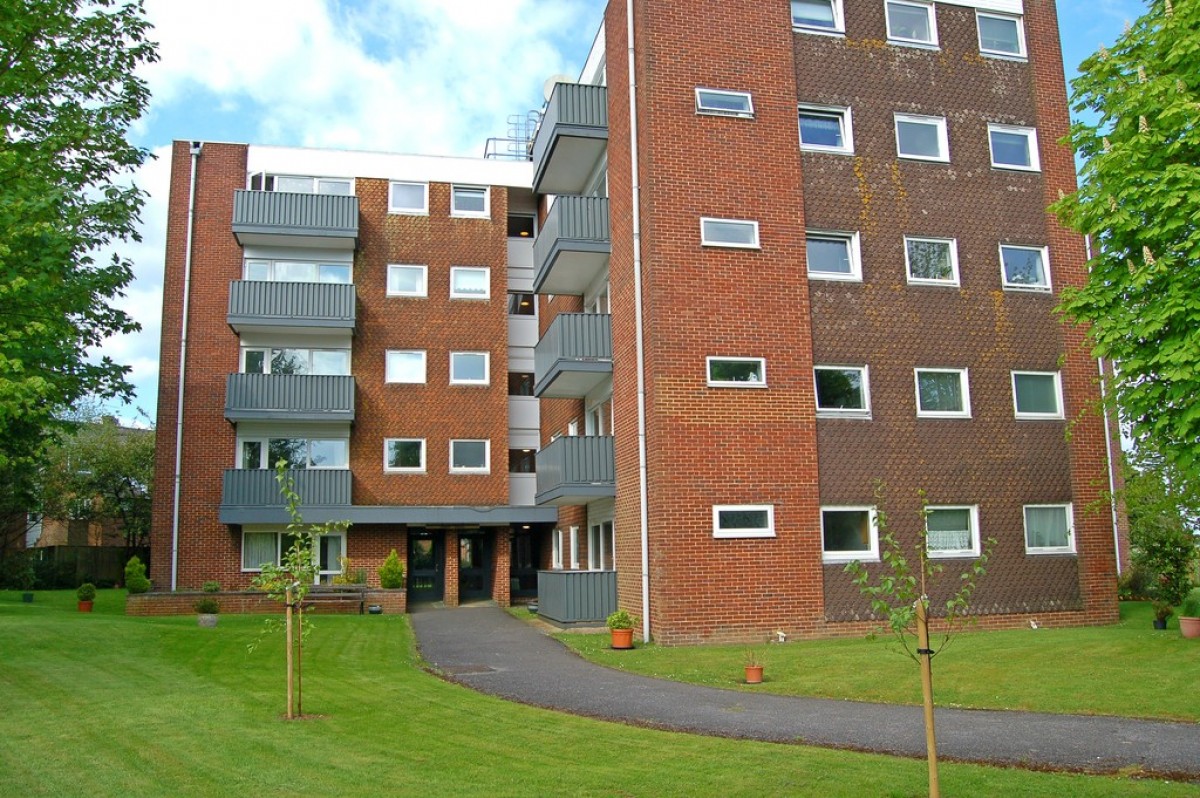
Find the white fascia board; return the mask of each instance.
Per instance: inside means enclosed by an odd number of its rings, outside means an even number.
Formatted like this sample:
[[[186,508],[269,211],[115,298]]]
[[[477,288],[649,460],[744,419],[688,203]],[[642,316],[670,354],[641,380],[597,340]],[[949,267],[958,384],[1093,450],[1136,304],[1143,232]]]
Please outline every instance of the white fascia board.
[[[262,172],[277,174],[311,175],[326,177],[370,178],[402,181],[446,183],[523,188],[532,188],[533,164],[527,161],[399,154],[374,152],[248,145],[247,168],[249,173]]]
[[[1017,15],[1023,15],[1023,0],[938,0],[939,3],[950,5],[964,6],[983,11],[992,11]]]
[[[581,71],[578,83],[593,85],[601,85],[606,54],[606,34],[604,22],[602,20],[587,59]]]

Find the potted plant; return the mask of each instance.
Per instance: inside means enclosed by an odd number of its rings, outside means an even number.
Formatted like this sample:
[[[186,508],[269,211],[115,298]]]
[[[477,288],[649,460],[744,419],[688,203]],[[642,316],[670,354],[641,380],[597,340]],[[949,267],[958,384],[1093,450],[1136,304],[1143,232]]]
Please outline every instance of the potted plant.
[[[207,628],[212,628],[216,626],[220,609],[220,605],[217,599],[211,596],[207,595],[197,601],[193,606],[198,614],[198,625]]]
[[[619,650],[633,649],[632,639],[633,631],[638,619],[622,608],[608,615],[606,623],[611,635],[611,648]]]
[[[1179,608],[1179,624],[1182,635],[1187,638],[1195,638],[1200,637],[1200,588],[1195,588],[1188,593]]]
[[[763,680],[763,664],[757,652],[752,648],[746,650],[744,667],[746,684],[760,684]]]
[[[80,585],[76,592],[78,601],[78,611],[92,613],[95,597],[97,591],[95,585],[89,582]]]

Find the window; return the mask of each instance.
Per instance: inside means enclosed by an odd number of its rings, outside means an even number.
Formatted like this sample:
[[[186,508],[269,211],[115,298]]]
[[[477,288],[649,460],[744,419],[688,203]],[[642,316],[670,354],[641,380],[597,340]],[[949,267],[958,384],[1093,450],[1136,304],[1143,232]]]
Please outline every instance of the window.
[[[508,379],[508,396],[534,397],[534,393],[535,377],[534,373],[526,372],[509,372]]]
[[[1018,419],[1060,419],[1064,418],[1061,388],[1061,380],[1058,372],[1014,372],[1012,374],[1015,414]]]
[[[577,570],[580,568],[579,561],[579,538],[577,525],[569,528],[569,565],[572,570]]]
[[[974,557],[980,555],[978,511],[977,506],[947,506],[933,507],[926,507],[926,548],[929,558],[962,557]]]
[[[389,264],[387,268],[387,295],[405,297],[427,297],[427,267],[423,265],[409,265]]]
[[[879,559],[877,518],[874,507],[822,507],[821,512],[823,562],[875,561]]]
[[[255,259],[246,259],[244,263],[244,280],[251,281],[294,282],[348,284],[352,281],[352,269],[350,263],[327,263],[303,261]]]
[[[977,10],[977,18],[979,45],[980,52],[985,55],[1025,58],[1026,54],[1025,36],[1021,17],[982,12]]]
[[[859,244],[859,237],[857,233],[844,233],[810,231],[806,232],[806,254],[808,277],[819,279],[861,281],[861,258]]]
[[[509,474],[536,474],[536,451],[533,449],[509,449]]]
[[[766,387],[765,358],[747,358],[735,357],[727,358],[707,357],[707,385],[717,387]]]
[[[615,570],[614,553],[614,525],[612,521],[607,521],[600,524],[590,526],[588,537],[588,569],[593,570]]]
[[[464,299],[490,299],[490,269],[486,267],[451,267],[450,297]]]
[[[450,384],[489,385],[489,362],[490,358],[488,352],[453,352],[450,356]]]
[[[800,144],[802,150],[852,154],[854,150],[850,108],[801,105],[799,109]]]
[[[514,213],[510,213],[507,218],[507,236],[510,238],[533,238],[536,230],[536,220],[534,216],[530,215]]]
[[[350,361],[350,350],[339,349],[278,348],[247,348],[242,350],[243,364],[243,373],[287,375],[347,375],[351,374]]]
[[[916,284],[933,284],[957,286],[959,281],[956,241],[952,239],[941,239],[904,237],[908,282]]]
[[[718,505],[712,507],[713,523],[713,537],[718,538],[740,538],[775,537],[773,505]]]
[[[1006,289],[1023,290],[1050,291],[1051,287],[1048,266],[1048,250],[1044,247],[1029,247],[1009,245],[1000,245],[1003,284]]]
[[[242,559],[241,568],[242,572],[253,571],[261,571],[264,564],[279,564],[279,533],[273,532],[242,532]]]
[[[428,214],[428,184],[413,182],[391,182],[389,189],[389,213],[423,215]]]
[[[342,560],[346,547],[344,534],[322,534],[319,540],[317,555],[318,577],[322,583],[331,583],[333,577],[342,574]]]
[[[450,472],[455,473],[488,473],[490,469],[490,445],[488,440],[460,440],[450,440]]]
[[[344,469],[348,467],[348,455],[349,443],[347,439],[325,439],[281,438],[239,440],[239,468],[256,470],[263,469],[273,469],[278,462],[282,460],[286,468],[294,470],[317,469]]]
[[[563,539],[564,531],[560,528],[555,530],[552,539],[552,560],[551,565],[552,569],[559,570],[563,569]]]
[[[703,246],[712,246],[746,248],[759,248],[759,236],[758,225],[757,221],[747,221],[723,219],[701,218],[701,241]]]
[[[1061,505],[1025,505],[1024,510],[1024,517],[1026,552],[1030,554],[1059,553],[1075,553],[1073,530],[1073,507],[1069,504]]]
[[[508,294],[508,315],[513,316],[536,316],[536,302],[535,297],[532,293],[516,292],[509,291]]]
[[[1040,162],[1035,128],[989,124],[988,129],[992,166],[997,168],[1027,171],[1040,171]]]
[[[276,532],[244,532],[242,536],[242,556],[241,571],[246,572],[259,572],[265,564],[279,565],[284,554],[290,550],[296,538],[286,533]],[[345,536],[341,534],[322,535],[314,558],[318,567],[317,581],[327,582],[332,576],[342,573],[341,559],[345,551]]]
[[[426,383],[426,353],[422,350],[410,350],[408,351],[387,351],[386,356],[386,371],[385,382],[390,383]]]
[[[968,383],[968,373],[966,369],[916,369],[917,415],[921,417],[970,417],[970,409]]]
[[[943,162],[949,162],[949,151],[946,121],[944,117],[910,115],[894,113],[898,156],[906,158]]]
[[[867,371],[866,367],[815,366],[814,371],[816,408],[819,415],[869,417],[870,409]]]
[[[933,3],[913,2],[906,0],[885,0],[888,40],[897,43],[937,46],[938,41],[934,8]]]
[[[467,186],[454,185],[452,191],[451,216],[487,217],[490,215],[489,206],[489,195],[487,187]]]
[[[384,439],[384,471],[396,473],[422,473],[426,471],[425,458],[425,439]]]
[[[809,32],[839,33],[844,31],[842,0],[792,0],[791,5],[792,24],[796,28]]]
[[[754,117],[751,94],[747,92],[729,91],[710,89],[696,88],[696,112],[702,114],[712,114],[745,117]]]
[[[293,193],[340,195],[349,195],[353,193],[353,181],[345,178],[320,178],[309,176],[295,176],[260,173],[250,175],[250,190],[259,191],[275,191]]]

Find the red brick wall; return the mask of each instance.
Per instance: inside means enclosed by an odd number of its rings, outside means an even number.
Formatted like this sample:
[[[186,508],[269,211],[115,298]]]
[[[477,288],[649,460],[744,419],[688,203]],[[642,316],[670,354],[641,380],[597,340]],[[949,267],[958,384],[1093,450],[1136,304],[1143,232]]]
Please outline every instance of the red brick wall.
[[[214,596],[219,601],[222,614],[269,614],[282,612],[282,605],[261,592],[245,591],[211,594],[198,591],[179,591],[174,593],[151,593],[128,595],[125,614],[133,616],[163,616],[195,614],[194,605],[200,598]],[[365,595],[366,606],[379,604],[386,614],[406,613],[406,592],[402,590],[376,590],[368,590]],[[336,612],[344,614],[358,613],[358,603],[319,604],[313,610],[320,613]]]

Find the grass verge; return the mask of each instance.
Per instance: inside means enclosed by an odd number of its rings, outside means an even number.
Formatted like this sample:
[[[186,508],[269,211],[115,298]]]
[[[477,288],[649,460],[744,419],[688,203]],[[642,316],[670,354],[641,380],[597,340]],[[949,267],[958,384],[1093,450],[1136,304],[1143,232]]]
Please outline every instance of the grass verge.
[[[440,680],[421,670],[405,616],[320,616],[307,650],[304,709],[315,718],[289,723],[281,719],[284,701],[281,645],[273,638],[249,654],[247,644],[259,637],[263,616],[222,615],[217,629],[198,629],[194,617],[132,618],[121,615],[122,593],[101,590],[93,615],[76,613],[73,593],[38,593],[33,604],[22,604],[18,593],[0,591],[0,796],[225,796],[241,794],[504,796],[559,795],[588,796],[916,796],[925,794],[925,762],[802,747],[727,740],[632,728],[511,704]],[[1194,796],[1196,786],[1138,779],[1042,773],[967,765],[945,765],[941,776],[944,793],[961,796]]]

